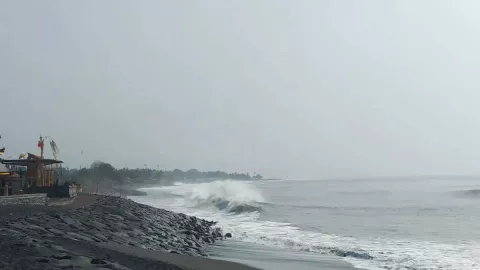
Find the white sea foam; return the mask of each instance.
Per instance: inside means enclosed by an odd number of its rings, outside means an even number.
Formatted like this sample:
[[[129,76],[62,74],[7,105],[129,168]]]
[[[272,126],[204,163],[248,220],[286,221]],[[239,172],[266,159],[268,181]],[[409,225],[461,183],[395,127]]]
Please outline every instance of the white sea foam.
[[[357,267],[367,269],[390,269],[394,270],[413,269],[450,269],[455,270],[462,269],[469,270],[480,269],[480,246],[474,242],[453,244],[429,242],[409,239],[401,240],[374,238],[376,239],[360,239],[316,232],[304,231],[289,223],[260,220],[261,203],[265,201],[260,191],[251,183],[234,181],[216,181],[211,183],[191,184],[177,183],[173,186],[145,189],[150,195],[136,198],[140,202],[212,220],[218,221],[218,226],[222,227],[225,232],[231,232],[236,239],[259,244],[340,256]],[[239,206],[248,206],[252,207],[245,211],[234,211]]]
[[[172,194],[184,196],[183,197],[188,206],[200,208],[205,207],[214,207],[219,210],[234,213],[238,213],[260,211],[261,209],[260,203],[265,200],[257,189],[245,182],[233,181],[227,180],[225,181],[217,181],[199,184],[184,184],[176,183],[176,189],[171,190]]]

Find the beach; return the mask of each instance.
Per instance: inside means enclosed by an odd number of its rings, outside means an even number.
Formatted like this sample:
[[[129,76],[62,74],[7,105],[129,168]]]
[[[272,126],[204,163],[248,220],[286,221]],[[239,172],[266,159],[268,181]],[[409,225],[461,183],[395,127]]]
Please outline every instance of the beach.
[[[397,179],[380,181],[376,179],[349,181],[221,181],[176,184],[140,189],[148,195],[125,198],[81,194],[70,203],[58,203],[49,206],[31,205],[1,206],[0,212],[0,269],[67,269],[72,268],[95,269],[226,269],[298,270],[409,269],[415,270],[432,269],[478,269],[478,225],[472,217],[478,215],[478,184],[473,179]],[[232,238],[224,238],[225,233],[232,233]]]
[[[58,206],[15,205],[2,207],[0,211],[0,269],[69,269],[73,268],[92,269],[236,269],[255,269],[241,264],[207,258],[206,248],[210,245],[223,239],[222,232],[215,228],[215,222],[209,221],[140,204],[127,199],[116,197],[88,195],[79,195],[72,203]]]

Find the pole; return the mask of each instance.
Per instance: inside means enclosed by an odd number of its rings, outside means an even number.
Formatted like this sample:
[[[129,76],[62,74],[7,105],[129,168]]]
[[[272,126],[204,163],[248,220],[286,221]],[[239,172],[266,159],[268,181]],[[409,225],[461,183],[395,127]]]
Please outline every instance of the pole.
[[[9,188],[8,183],[5,179],[4,181],[4,196],[8,196],[8,186]]]

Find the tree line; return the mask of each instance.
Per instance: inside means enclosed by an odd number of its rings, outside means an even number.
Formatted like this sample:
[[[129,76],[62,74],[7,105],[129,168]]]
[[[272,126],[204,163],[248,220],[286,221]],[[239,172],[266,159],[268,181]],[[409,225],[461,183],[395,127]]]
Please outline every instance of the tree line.
[[[171,171],[145,168],[137,168],[133,169],[125,168],[118,169],[108,163],[100,161],[95,161],[88,168],[74,169],[64,168],[62,173],[63,177],[67,181],[79,183],[89,186],[95,185],[105,186],[144,185],[167,184],[175,181],[184,180],[192,181],[202,179],[221,179],[244,180],[261,180],[263,177],[259,174],[250,175],[249,173],[229,173],[221,171],[212,171],[202,172],[196,169],[184,170],[176,169]]]

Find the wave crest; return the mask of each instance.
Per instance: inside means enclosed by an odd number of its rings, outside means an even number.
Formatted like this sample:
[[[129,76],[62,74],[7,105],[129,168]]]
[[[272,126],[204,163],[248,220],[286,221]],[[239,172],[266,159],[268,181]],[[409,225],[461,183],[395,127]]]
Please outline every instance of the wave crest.
[[[247,182],[226,180],[195,184],[186,184],[176,183],[177,188],[171,192],[175,194],[183,196],[192,207],[214,207],[219,210],[231,213],[237,214],[249,212],[258,212],[262,210],[260,203],[264,202],[264,199],[259,190]]]
[[[470,196],[480,196],[480,189],[473,189],[465,191],[464,190],[464,194]]]
[[[474,198],[480,198],[480,189],[468,189],[470,190],[465,190],[457,191],[455,192],[457,196],[460,196]]]

